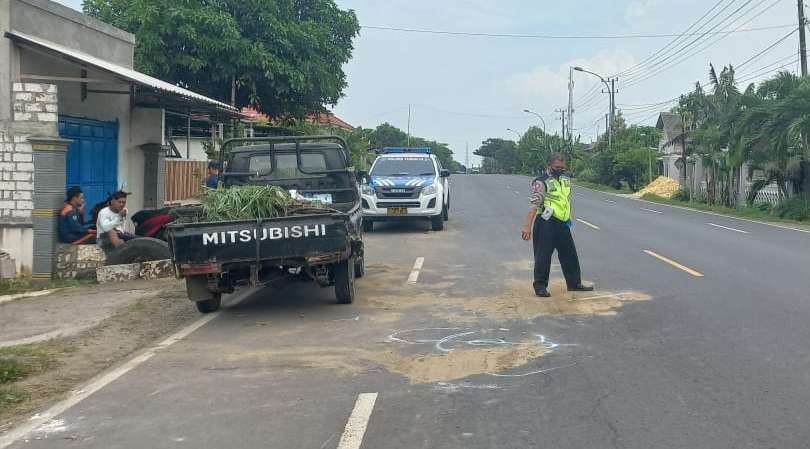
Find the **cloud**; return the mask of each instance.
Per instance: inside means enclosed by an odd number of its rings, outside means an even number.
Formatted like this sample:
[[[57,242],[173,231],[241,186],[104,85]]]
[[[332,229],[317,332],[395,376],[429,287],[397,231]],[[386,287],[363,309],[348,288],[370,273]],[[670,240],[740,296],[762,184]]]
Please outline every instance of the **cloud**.
[[[634,0],[625,8],[625,17],[628,22],[632,22],[637,21],[646,17],[657,7],[658,0]]]
[[[636,64],[636,59],[629,52],[622,50],[602,50],[592,57],[572,59],[556,68],[545,66],[540,66],[527,72],[519,73],[508,78],[506,84],[512,93],[525,97],[541,98],[551,101],[567,101],[567,87],[570,67],[578,66],[582,67],[606,77],[619,72]],[[592,76],[584,74],[575,74],[575,83],[584,86],[589,86],[597,82]],[[582,77],[591,78],[586,80]]]

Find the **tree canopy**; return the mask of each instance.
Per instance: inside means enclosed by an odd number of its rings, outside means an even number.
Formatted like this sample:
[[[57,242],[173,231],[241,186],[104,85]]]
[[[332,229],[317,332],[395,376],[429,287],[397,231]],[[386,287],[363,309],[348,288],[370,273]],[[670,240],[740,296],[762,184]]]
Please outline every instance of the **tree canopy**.
[[[286,116],[300,117],[310,112],[322,110],[324,105],[335,105],[347,84],[343,66],[351,57],[354,37],[359,33],[359,23],[353,11],[341,9],[331,0],[84,0],[83,7],[85,13],[136,35],[135,68],[151,75],[239,106],[252,105],[272,116]]]

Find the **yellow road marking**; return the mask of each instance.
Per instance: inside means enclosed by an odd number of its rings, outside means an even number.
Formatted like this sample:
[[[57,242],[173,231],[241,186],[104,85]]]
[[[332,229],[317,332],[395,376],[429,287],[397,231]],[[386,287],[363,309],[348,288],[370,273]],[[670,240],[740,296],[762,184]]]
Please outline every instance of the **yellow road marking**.
[[[576,219],[576,220],[596,230],[600,230],[600,227],[593,224],[589,222],[579,218]]]
[[[647,254],[664,262],[696,277],[703,277],[704,275],[697,271],[683,265],[673,260],[649,250],[642,250]]]

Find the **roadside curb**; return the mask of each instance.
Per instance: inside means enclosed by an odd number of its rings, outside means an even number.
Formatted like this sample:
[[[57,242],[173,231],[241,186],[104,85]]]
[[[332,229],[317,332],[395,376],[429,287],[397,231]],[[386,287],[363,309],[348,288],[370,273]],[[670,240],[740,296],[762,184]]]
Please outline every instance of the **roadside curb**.
[[[17,300],[21,299],[38,297],[45,296],[49,295],[63,289],[61,288],[54,288],[56,289],[40,290],[34,291],[0,296],[0,304]]]

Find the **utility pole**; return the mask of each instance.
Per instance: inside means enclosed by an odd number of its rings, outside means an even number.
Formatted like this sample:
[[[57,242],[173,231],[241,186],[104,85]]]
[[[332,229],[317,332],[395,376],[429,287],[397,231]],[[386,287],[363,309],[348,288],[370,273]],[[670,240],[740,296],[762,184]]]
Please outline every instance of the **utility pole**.
[[[469,152],[469,147],[468,142],[465,142],[465,170],[468,175],[470,171]]]
[[[407,132],[407,147],[410,147],[410,133],[411,113],[411,104],[409,104],[408,107],[408,113]]]
[[[806,21],[804,11],[804,0],[798,0],[798,10],[799,28],[800,52],[801,72],[802,78],[808,75],[806,44]]]
[[[573,131],[573,115],[574,111],[573,102],[573,97],[574,83],[573,74],[574,70],[573,67],[570,67],[569,73],[568,94],[569,92],[568,103],[568,136],[570,141],[572,139]]]
[[[557,112],[561,114],[562,126],[562,138],[565,142],[566,138],[566,109],[559,109],[554,112]]]
[[[609,148],[612,148],[612,141],[615,119],[615,92],[616,94],[615,84],[616,78],[610,78],[610,90],[609,94],[610,100],[609,125],[609,134],[608,138],[609,144]]]

